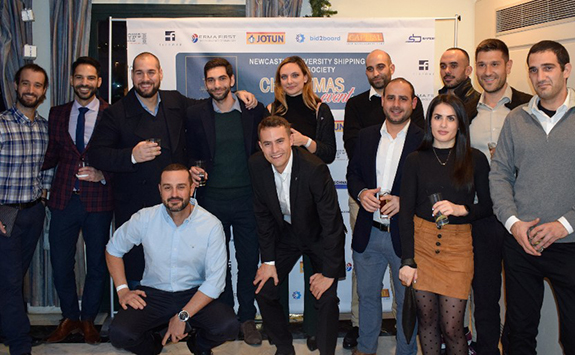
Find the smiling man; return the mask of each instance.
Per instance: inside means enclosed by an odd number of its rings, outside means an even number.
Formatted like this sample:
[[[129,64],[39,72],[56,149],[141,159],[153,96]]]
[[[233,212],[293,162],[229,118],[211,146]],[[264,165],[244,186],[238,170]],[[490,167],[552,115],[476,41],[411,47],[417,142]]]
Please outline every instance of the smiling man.
[[[51,181],[53,170],[41,171],[48,142],[48,121],[37,113],[37,108],[43,102],[48,85],[48,77],[44,69],[35,64],[27,64],[18,70],[14,79],[14,86],[17,96],[17,100],[14,106],[0,114],[0,205],[10,207],[17,212],[11,235],[5,236],[8,220],[0,221],[0,297],[0,317],[2,332],[6,339],[5,344],[10,348],[10,354],[27,354],[31,352],[30,324],[27,316],[23,294],[23,280],[28,269],[44,224],[45,210],[42,200]]]
[[[99,62],[89,57],[80,57],[72,65],[70,84],[74,91],[74,101],[51,108],[49,116],[49,134],[50,138],[43,169],[58,167],[50,192],[50,199],[48,203],[51,213],[49,234],[51,262],[53,269],[54,284],[59,297],[63,320],[58,327],[48,338],[47,342],[61,342],[72,332],[81,331],[87,344],[96,344],[100,342],[100,334],[94,326],[94,320],[99,311],[107,276],[105,260],[105,246],[109,238],[113,206],[110,176],[88,165],[87,156],[94,127],[108,104],[95,95],[102,82]],[[81,311],[79,305],[74,270],[76,246],[81,230],[86,247],[87,273],[83,288]]]
[[[257,149],[257,127],[260,121],[269,114],[261,103],[250,111],[230,90],[235,84],[235,78],[231,64],[225,58],[214,58],[204,65],[204,80],[210,99],[188,109],[186,117],[186,142],[193,179],[198,187],[201,173],[207,179],[205,187],[200,188],[197,193],[198,202],[222,222],[228,245],[232,239],[232,231],[238,269],[238,276],[236,288],[239,307],[238,314],[244,339],[247,344],[254,345],[261,344],[262,338],[255,325],[255,288],[252,283],[257,270],[258,260],[258,243],[253,205],[253,196],[248,167],[248,159]],[[226,287],[220,299],[231,307],[235,306],[230,266],[226,278]],[[205,170],[194,166],[199,159],[206,162]]]
[[[560,339],[565,354],[575,354],[575,341],[572,330],[575,326],[575,277],[575,232],[575,189],[575,141],[572,136],[575,129],[575,91],[566,85],[572,69],[567,50],[559,43],[552,41],[542,41],[531,47],[527,56],[527,62],[530,80],[537,94],[525,105],[515,108],[508,116],[503,126],[491,165],[490,184],[495,214],[499,220],[512,235],[504,239],[506,288],[507,323],[509,330],[508,354],[536,354],[536,340],[544,293],[544,277],[549,280],[553,288],[559,313]]]
[[[295,355],[292,336],[288,329],[288,323],[279,300],[279,285],[286,277],[303,253],[310,258],[314,273],[310,279],[310,289],[318,309],[317,345],[321,355],[333,355],[335,350],[339,317],[337,290],[337,278],[345,276],[344,253],[344,227],[334,184],[327,167],[319,158],[299,147],[292,147],[293,141],[289,123],[283,117],[271,116],[264,119],[258,126],[259,144],[262,150],[250,158],[249,165],[254,195],[254,205],[262,263],[253,282],[257,286],[256,297],[267,333],[277,348],[276,355]]]

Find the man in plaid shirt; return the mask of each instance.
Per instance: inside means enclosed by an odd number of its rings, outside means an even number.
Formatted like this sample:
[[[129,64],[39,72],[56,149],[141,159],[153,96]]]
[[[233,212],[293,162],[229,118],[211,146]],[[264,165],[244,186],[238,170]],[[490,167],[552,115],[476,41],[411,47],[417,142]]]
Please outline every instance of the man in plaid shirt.
[[[5,223],[0,223],[0,284],[0,320],[3,334],[6,338],[5,344],[9,346],[11,354],[30,354],[31,350],[30,325],[24,304],[22,289],[24,276],[28,269],[44,224],[45,209],[42,202],[54,171],[40,172],[48,144],[48,122],[35,111],[45,98],[45,93],[48,86],[48,77],[44,69],[35,64],[27,64],[18,70],[15,76],[14,83],[18,101],[12,108],[0,114],[0,204],[16,208],[18,212],[11,235],[7,238]]]

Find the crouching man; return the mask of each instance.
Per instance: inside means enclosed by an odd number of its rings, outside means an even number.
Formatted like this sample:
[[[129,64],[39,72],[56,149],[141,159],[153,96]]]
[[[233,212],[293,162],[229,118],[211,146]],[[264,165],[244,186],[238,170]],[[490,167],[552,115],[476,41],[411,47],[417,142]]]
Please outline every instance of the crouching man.
[[[191,197],[194,189],[190,174],[184,165],[171,164],[162,171],[159,187],[162,204],[140,210],[117,230],[107,246],[106,255],[107,264],[118,294],[119,302],[122,307],[111,324],[109,337],[113,345],[141,355],[159,354],[168,341],[177,342],[189,335],[186,323],[198,330],[188,338],[187,346],[194,355],[212,354],[211,349],[236,336],[239,330],[239,324],[232,308],[215,300],[224,289],[227,261],[223,228],[219,220],[197,204]],[[128,289],[122,256],[135,246],[142,244],[145,256],[145,268],[140,288],[133,291]],[[156,330],[166,327],[167,331],[163,339]]]

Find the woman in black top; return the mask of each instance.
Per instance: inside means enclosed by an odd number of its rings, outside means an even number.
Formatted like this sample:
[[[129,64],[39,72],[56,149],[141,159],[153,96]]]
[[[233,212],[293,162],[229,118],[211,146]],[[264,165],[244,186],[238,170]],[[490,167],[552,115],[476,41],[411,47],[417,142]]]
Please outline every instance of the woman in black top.
[[[267,107],[272,115],[278,115],[283,117],[291,123],[295,146],[302,146],[328,164],[334,161],[336,152],[336,145],[334,127],[334,118],[328,105],[321,102],[320,98],[313,92],[312,76],[310,71],[303,59],[297,56],[286,57],[276,69],[274,90],[275,101]]]
[[[446,344],[448,354],[468,354],[463,321],[466,303],[470,291],[473,274],[473,253],[470,222],[489,215],[493,212],[488,183],[489,165],[485,156],[477,150],[470,147],[468,121],[463,103],[454,95],[438,95],[430,104],[427,114],[427,128],[421,147],[407,157],[404,167],[400,196],[401,204],[399,218],[402,247],[402,266],[399,277],[405,286],[413,285],[416,293],[420,341],[424,354],[439,354],[442,333]],[[450,223],[440,228],[436,226],[435,217],[439,212],[448,217]],[[440,192],[444,199],[432,205],[428,196]],[[478,202],[474,202],[476,195]]]

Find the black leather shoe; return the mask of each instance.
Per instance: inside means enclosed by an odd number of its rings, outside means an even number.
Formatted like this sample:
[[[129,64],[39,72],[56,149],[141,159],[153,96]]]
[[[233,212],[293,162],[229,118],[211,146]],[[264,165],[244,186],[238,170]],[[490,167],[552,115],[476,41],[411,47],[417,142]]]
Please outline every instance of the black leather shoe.
[[[357,340],[359,336],[359,328],[357,327],[352,327],[346,334],[343,340],[343,348],[346,349],[352,349],[356,347],[358,343]]]
[[[188,348],[192,354],[197,355],[213,355],[213,353],[210,348],[210,350],[196,350],[196,337],[198,335],[194,332],[190,334],[186,343]]]
[[[316,336],[308,336],[306,342],[307,347],[310,351],[314,352],[313,351],[317,350],[317,343]]]
[[[292,347],[291,350],[287,351],[283,351],[277,350],[275,354],[276,355],[295,355],[295,350],[292,345]]]

